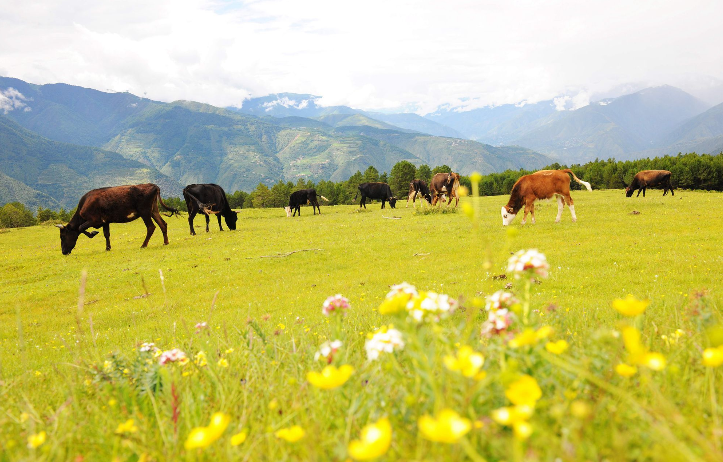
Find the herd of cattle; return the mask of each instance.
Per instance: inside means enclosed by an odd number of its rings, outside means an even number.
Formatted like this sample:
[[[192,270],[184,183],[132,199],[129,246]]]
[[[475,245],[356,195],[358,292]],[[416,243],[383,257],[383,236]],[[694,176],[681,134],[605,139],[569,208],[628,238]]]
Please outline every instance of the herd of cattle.
[[[169,212],[167,216],[178,215],[178,210],[163,203],[159,187],[154,184],[141,184],[93,189],[80,198],[76,212],[67,225],[59,225],[62,253],[67,256],[74,248],[81,233],[91,239],[97,235],[98,231],[87,232],[89,228],[102,229],[106,240],[106,250],[111,250],[109,223],[125,223],[142,218],[148,230],[141,248],[146,247],[156,227],[153,222],[161,228],[164,244],[168,245],[167,226],[159,211],[159,205]],[[521,177],[513,186],[508,203],[501,210],[503,225],[508,226],[524,207],[523,226],[529,212],[535,224],[534,201],[557,197],[558,211],[556,222],[560,221],[564,206],[567,203],[574,223],[576,219],[573,199],[570,195],[570,177],[590,191],[590,183],[581,180],[569,169],[559,170],[543,170]],[[192,184],[183,189],[183,195],[187,206],[190,235],[195,235],[193,220],[198,213],[205,215],[207,233],[209,229],[210,215],[216,215],[219,227],[223,232],[222,216],[230,230],[235,230],[238,216],[230,207],[223,189],[216,184]],[[436,173],[428,186],[426,182],[416,179],[410,183],[407,204],[411,201],[415,205],[417,196],[434,206],[446,197],[448,207],[455,198],[455,208],[459,202],[459,173]],[[665,170],[647,170],[637,173],[625,192],[630,198],[636,189],[644,195],[647,187],[662,186],[666,195],[669,189],[674,196],[670,172]],[[387,201],[393,209],[397,201],[387,183],[374,182],[360,184],[354,200],[361,194],[360,206],[366,208],[366,199],[381,200],[383,210]],[[311,204],[315,215],[317,210],[321,213],[317,196],[328,202],[325,197],[317,194],[315,189],[306,189],[293,192],[285,209],[288,218],[301,213],[301,205]]]

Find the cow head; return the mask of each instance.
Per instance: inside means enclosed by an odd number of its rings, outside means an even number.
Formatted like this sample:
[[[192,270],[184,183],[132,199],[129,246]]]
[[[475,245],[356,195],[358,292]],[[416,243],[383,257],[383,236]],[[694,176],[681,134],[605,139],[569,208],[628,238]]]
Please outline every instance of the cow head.
[[[238,213],[239,212],[231,211],[231,213],[226,215],[224,218],[227,225],[230,230],[236,230],[236,225],[238,218]]]
[[[631,187],[633,186],[627,186],[625,190],[626,197],[631,197],[633,194],[635,190]]]
[[[284,207],[284,208],[287,217],[291,217],[292,214],[291,207],[288,206]]]
[[[504,207],[504,205],[501,209],[501,214],[503,222],[503,226],[507,226],[508,225],[513,221],[516,216],[516,215],[511,207]]]
[[[426,194],[423,196],[426,201],[431,205],[432,203],[432,199],[431,194]]]
[[[389,203],[391,208],[395,208],[395,205],[397,201],[397,199],[396,197],[392,197],[389,199]]]
[[[80,234],[80,231],[69,228],[64,225],[56,225],[60,230],[61,246],[61,250],[63,255],[69,255],[75,247],[78,238]]]

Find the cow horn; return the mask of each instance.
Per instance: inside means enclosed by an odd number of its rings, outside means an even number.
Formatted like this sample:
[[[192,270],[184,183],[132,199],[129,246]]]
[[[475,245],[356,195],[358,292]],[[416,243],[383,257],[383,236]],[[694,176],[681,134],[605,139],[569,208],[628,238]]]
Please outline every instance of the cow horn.
[[[54,225],[60,229],[64,229],[65,225],[59,224]]]

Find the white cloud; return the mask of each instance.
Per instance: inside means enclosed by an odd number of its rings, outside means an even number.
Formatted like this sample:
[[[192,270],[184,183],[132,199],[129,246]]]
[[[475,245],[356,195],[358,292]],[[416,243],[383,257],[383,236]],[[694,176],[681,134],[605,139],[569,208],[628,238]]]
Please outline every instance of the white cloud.
[[[567,103],[571,100],[570,96],[560,96],[562,97],[557,97],[553,99],[553,102],[555,106],[556,111],[565,111],[567,106]]]
[[[7,115],[11,111],[21,109],[25,112],[29,112],[31,109],[25,102],[30,100],[17,90],[14,88],[10,87],[4,90],[0,90],[0,111]]]
[[[286,92],[322,95],[321,105],[345,104],[365,109],[415,106],[419,112],[429,112],[444,103],[468,109],[523,101],[534,102],[572,94],[571,108],[583,107],[594,96],[629,82],[656,84],[684,82],[683,70],[723,79],[723,65],[718,36],[723,3],[698,0],[580,2],[572,0],[545,2],[522,0],[509,2],[467,0],[400,2],[370,0],[354,3],[335,0],[256,0],[245,2],[230,0],[100,0],[90,3],[81,0],[12,2],[0,9],[0,58],[5,74],[38,84],[62,82],[104,90],[126,91],[164,101],[189,99],[221,106],[238,105],[247,97]]]

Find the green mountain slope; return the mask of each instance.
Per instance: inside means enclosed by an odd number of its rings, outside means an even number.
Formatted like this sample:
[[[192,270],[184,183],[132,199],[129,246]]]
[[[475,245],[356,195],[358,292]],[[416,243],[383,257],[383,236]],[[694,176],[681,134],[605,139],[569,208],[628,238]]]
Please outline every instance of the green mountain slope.
[[[44,208],[58,209],[62,206],[51,197],[33,189],[23,183],[8,176],[0,171],[0,206],[10,202],[20,202],[32,210],[36,210],[40,205]]]
[[[80,146],[52,141],[38,135],[23,128],[6,117],[0,116],[0,172],[31,189],[48,196],[62,206],[68,208],[74,207],[81,196],[90,189],[107,186],[152,182],[160,185],[163,196],[180,195],[182,188],[179,183],[163,175],[155,169],[146,166],[115,153],[91,147]],[[20,186],[13,194],[25,194],[29,192]],[[52,202],[43,206],[48,207],[56,204]],[[6,183],[12,187],[17,185]]]
[[[368,112],[367,115],[372,118],[400,128],[435,136],[458,138],[467,138],[456,130],[449,127],[413,113],[398,113],[390,114],[374,112]]]
[[[392,130],[384,130],[371,127],[344,127],[336,129],[339,133],[354,134],[375,139],[400,148],[412,154],[428,165],[449,165],[453,170],[466,174],[476,171],[484,173],[523,168],[532,169],[539,168],[552,162],[550,158],[525,148],[515,146],[495,147],[473,141],[453,138],[436,137],[417,133],[404,133]]]
[[[63,84],[33,85],[18,79],[0,77],[0,90],[14,88],[22,94],[24,106],[19,110],[10,111],[5,115],[28,129],[52,140],[81,145],[100,146],[115,136],[128,118],[143,111],[147,108],[158,103],[127,93],[107,93],[85,88]]]
[[[574,111],[566,111],[564,115],[531,131],[517,139],[515,143],[543,153],[557,157],[567,163],[580,163],[598,158],[628,158],[632,153],[661,146],[665,137],[676,125],[706,109],[704,104],[681,90],[667,86],[644,89],[639,92],[617,98],[608,103],[594,103]]]

